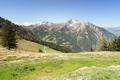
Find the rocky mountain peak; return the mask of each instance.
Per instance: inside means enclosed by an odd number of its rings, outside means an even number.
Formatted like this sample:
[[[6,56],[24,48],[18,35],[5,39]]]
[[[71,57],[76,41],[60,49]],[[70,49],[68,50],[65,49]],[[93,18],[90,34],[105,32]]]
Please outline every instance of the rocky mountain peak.
[[[109,41],[113,39],[115,37],[114,34],[111,33],[104,29],[93,24],[89,22],[82,22],[78,20],[74,20],[72,19],[70,20],[65,23],[54,23],[50,24],[48,23],[41,25],[40,25],[32,30],[34,34],[36,34],[39,38],[48,42],[53,43],[57,45],[64,46],[71,49],[73,52],[86,51],[90,51],[91,49],[94,50],[96,46],[97,40],[99,40],[100,37],[103,36]]]

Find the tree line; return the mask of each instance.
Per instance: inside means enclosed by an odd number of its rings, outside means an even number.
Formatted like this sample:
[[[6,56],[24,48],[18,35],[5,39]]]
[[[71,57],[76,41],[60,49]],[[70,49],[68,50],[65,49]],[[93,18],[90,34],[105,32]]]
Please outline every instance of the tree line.
[[[120,36],[117,37],[110,42],[109,42],[105,39],[107,38],[101,37],[100,38],[97,42],[96,49],[96,51],[120,51]]]

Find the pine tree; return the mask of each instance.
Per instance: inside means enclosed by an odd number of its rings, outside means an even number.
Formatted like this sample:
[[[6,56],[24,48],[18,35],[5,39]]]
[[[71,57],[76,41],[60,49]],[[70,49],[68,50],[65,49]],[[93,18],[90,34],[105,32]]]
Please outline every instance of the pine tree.
[[[16,37],[16,33],[11,23],[9,22],[8,22],[4,24],[2,31],[2,43],[3,47],[5,47],[10,50],[11,49],[17,48],[17,42]]]
[[[119,37],[114,39],[110,44],[109,46],[109,50],[114,51],[120,51],[120,35]]]

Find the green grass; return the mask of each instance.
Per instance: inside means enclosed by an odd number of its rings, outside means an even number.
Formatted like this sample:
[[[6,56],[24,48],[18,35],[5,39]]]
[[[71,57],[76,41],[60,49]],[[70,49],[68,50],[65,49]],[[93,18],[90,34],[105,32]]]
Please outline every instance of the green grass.
[[[45,58],[43,57],[39,57],[41,56],[37,54],[39,54],[43,55],[44,52],[44,46],[36,43],[24,40],[19,40],[18,43],[18,48],[16,51],[12,50],[10,51],[0,47],[0,80],[53,80],[56,78],[59,80],[65,80],[71,78],[69,79],[75,80],[79,80],[82,76],[82,80],[120,80],[120,67],[116,68],[112,68],[109,66],[120,66],[120,52],[90,52],[72,53],[66,53],[66,54],[52,49],[48,47],[45,48],[47,53],[45,56]],[[41,49],[43,52],[43,53],[39,53],[39,49]],[[38,58],[35,58],[34,55],[39,56]],[[23,56],[27,54],[29,55],[27,56]],[[51,54],[48,54],[49,53]],[[85,68],[86,67],[88,68]]]
[[[114,75],[120,72],[119,70],[107,70],[107,66],[108,67],[112,65],[120,65],[120,54],[117,53],[109,54],[109,52],[106,52],[107,55],[93,54],[82,54],[84,53],[78,54],[67,54],[68,58],[69,59],[57,59],[49,58],[49,57],[46,59],[41,59],[29,60],[29,59],[22,62],[10,63],[6,61],[6,62],[0,64],[0,80],[39,80],[45,78],[43,77],[50,79],[48,80],[53,80],[53,79],[62,75],[64,75],[76,70],[83,67],[89,67],[96,66],[97,68],[91,70],[91,75],[90,72],[84,72],[85,77],[86,76],[89,76],[93,78],[92,80],[108,80],[106,79],[111,78],[111,80],[115,80],[119,78],[120,78],[120,76],[118,75]]]

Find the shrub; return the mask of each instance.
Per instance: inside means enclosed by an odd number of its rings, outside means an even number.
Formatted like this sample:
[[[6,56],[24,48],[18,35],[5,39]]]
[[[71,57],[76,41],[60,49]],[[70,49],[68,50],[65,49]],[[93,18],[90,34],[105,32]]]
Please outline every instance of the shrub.
[[[40,48],[38,51],[39,52],[43,52]]]

